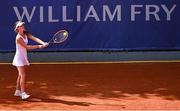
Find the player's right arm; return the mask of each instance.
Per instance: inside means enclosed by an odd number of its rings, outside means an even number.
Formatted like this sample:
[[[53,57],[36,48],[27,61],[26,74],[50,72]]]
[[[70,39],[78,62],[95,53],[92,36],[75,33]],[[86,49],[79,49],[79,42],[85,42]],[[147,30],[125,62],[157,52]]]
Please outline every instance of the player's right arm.
[[[25,43],[22,38],[18,38],[17,41],[18,45],[19,44],[28,50],[39,49],[41,49],[45,47],[42,45],[29,45],[25,44]]]

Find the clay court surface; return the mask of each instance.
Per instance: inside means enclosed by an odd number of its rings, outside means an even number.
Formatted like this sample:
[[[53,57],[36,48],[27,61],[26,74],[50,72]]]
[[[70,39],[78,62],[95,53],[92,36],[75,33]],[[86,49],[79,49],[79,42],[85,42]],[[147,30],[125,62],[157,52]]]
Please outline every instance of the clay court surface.
[[[0,64],[0,109],[3,110],[7,109],[12,110],[17,110],[19,109],[30,110],[36,109],[49,110],[107,110],[131,109],[154,110],[152,109],[161,110],[159,109],[166,110],[180,110],[180,63],[176,62],[144,62],[140,63],[111,63],[71,64],[31,64],[28,71],[27,80],[27,92],[31,94],[31,98],[23,102],[20,98],[13,96],[15,90],[15,86],[17,74],[16,68],[8,64]]]

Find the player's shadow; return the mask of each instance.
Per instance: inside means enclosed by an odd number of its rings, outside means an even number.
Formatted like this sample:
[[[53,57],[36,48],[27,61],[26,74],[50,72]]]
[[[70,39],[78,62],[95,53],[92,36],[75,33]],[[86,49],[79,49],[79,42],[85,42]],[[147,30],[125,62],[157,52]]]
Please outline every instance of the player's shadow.
[[[96,105],[91,103],[85,102],[80,102],[70,101],[59,99],[44,98],[33,97],[30,98],[24,101],[33,102],[37,102],[50,103],[59,103],[67,105],[74,105],[81,106],[85,106]]]

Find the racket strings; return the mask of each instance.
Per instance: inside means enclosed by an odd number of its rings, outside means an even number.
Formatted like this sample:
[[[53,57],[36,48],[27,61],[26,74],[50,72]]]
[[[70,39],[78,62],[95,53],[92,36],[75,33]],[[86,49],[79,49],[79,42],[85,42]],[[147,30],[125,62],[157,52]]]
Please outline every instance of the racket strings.
[[[59,43],[63,42],[67,39],[68,35],[68,32],[66,31],[59,31],[61,32],[57,32],[54,36],[52,42],[55,43]]]

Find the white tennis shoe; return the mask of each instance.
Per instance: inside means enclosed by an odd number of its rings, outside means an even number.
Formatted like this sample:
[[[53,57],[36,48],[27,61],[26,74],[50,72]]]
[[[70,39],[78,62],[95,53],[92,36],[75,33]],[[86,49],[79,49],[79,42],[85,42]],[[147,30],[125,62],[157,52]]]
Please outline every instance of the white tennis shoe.
[[[14,94],[14,96],[21,96],[21,91],[20,90],[16,90]]]
[[[29,95],[24,92],[22,93],[21,94],[21,99],[24,100],[29,98],[31,96]]]

